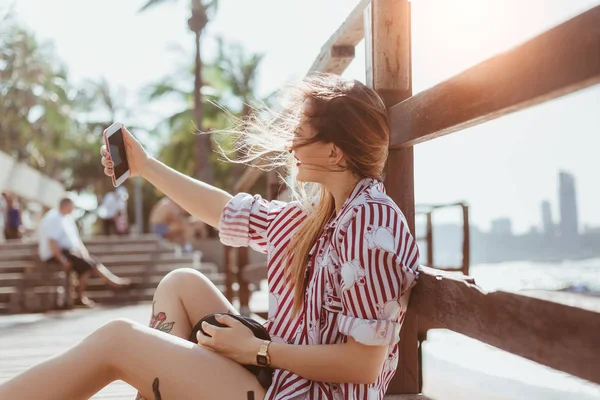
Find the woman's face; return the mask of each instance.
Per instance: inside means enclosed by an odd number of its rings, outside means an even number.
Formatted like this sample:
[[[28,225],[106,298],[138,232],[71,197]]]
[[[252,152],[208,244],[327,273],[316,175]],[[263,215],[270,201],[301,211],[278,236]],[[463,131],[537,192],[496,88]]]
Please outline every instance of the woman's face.
[[[297,180],[304,182],[324,183],[327,172],[334,168],[332,154],[333,144],[319,141],[308,144],[304,144],[308,140],[315,136],[316,132],[312,126],[306,122],[302,122],[299,126],[295,133],[292,145],[296,164],[298,169]]]

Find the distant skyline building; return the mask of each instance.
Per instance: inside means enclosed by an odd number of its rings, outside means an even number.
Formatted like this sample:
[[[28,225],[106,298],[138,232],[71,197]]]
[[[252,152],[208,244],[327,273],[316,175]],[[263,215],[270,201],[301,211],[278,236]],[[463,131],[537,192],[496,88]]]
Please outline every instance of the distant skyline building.
[[[559,225],[561,236],[566,239],[570,238],[574,239],[578,237],[578,214],[575,183],[575,179],[573,175],[564,171],[559,171],[559,197],[560,219]]]
[[[547,236],[555,236],[555,228],[554,223],[552,218],[551,205],[548,200],[544,200],[541,204],[542,229],[542,232]]]
[[[512,235],[512,221],[508,218],[498,218],[500,219],[496,219],[491,222],[491,233],[493,234],[506,235]]]

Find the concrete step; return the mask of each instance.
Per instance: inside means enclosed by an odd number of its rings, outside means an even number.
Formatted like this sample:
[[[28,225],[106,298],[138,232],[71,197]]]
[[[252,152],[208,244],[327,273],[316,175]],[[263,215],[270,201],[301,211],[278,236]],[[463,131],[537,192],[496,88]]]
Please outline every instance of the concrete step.
[[[86,246],[97,245],[131,244],[149,244],[158,242],[162,242],[162,240],[159,236],[151,234],[146,235],[136,236],[104,236],[84,237],[83,240]],[[7,248],[11,249],[22,248],[32,248],[37,246],[37,240],[24,242],[20,240],[8,240],[0,245],[0,250]]]
[[[148,263],[142,264],[123,265],[115,266],[109,266],[110,271],[116,275],[122,277],[129,277],[153,275],[158,275],[163,276],[172,270],[180,268],[194,268],[206,274],[217,273],[219,268],[213,263],[201,263],[198,265],[194,265],[188,262],[179,263],[175,262],[171,262],[156,264]],[[31,271],[35,271],[35,266],[28,264],[17,266],[0,268],[0,286],[9,286],[13,281],[23,279],[25,267],[31,267]]]
[[[18,289],[15,287],[0,287],[0,298],[1,300],[2,296],[10,295],[14,294],[18,292]]]
[[[158,269],[150,269],[143,266],[139,267],[125,267],[117,268],[113,271],[117,276],[125,278],[136,278],[136,280],[153,281],[155,285],[168,273],[173,270],[188,267],[183,266],[162,266]],[[27,277],[30,281],[37,279],[38,280],[44,279],[38,284],[49,285],[61,285],[65,277],[57,271],[56,273],[34,274],[14,273],[0,274],[0,288],[9,287],[19,287]],[[224,275],[217,272],[215,267],[211,268],[200,268],[199,270],[207,276],[212,282],[224,283]],[[104,287],[102,278],[90,278],[87,285],[91,289],[97,285]]]
[[[189,267],[189,264],[174,264],[144,265],[122,266],[113,268],[112,272],[119,276],[133,278],[138,282],[135,289],[124,291],[116,291],[108,288],[101,278],[89,278],[87,292],[90,297],[97,296],[100,302],[127,302],[145,301],[152,298],[147,294],[153,292],[162,278],[171,271],[181,268]],[[24,283],[25,273],[5,273],[0,275],[0,304],[9,304],[19,292],[18,286]],[[40,286],[29,289],[37,293],[54,293],[62,287],[63,279],[58,272],[52,273],[50,278],[46,272],[44,283],[40,282]],[[197,268],[219,287],[224,288],[224,274],[218,273],[216,264],[206,263]],[[27,274],[32,279],[42,276],[42,274]],[[109,299],[108,293],[115,295],[113,300]],[[7,305],[3,310],[7,312]]]
[[[153,234],[145,234],[137,236],[131,235],[118,236],[114,235],[110,236],[104,236],[98,235],[90,237],[82,237],[84,243],[89,244],[104,244],[127,243],[151,243],[164,240],[160,236]]]
[[[136,281],[135,290],[140,289],[149,289],[156,288],[158,284],[164,276],[164,274],[161,275],[147,276],[142,277],[138,276],[134,278]],[[89,278],[88,283],[87,290],[92,291],[97,291],[110,290],[101,278]],[[225,279],[224,274],[205,274],[216,286],[224,285]]]
[[[134,289],[130,291],[124,292],[109,290],[103,290],[91,291],[87,293],[88,297],[97,303],[102,304],[125,304],[141,302],[151,302],[156,288],[148,288],[146,289]],[[225,288],[221,285],[216,285],[222,292]]]
[[[201,259],[200,254],[185,253],[180,255],[172,254],[147,254],[106,255],[97,259],[109,268],[121,266],[143,265],[164,264],[185,264],[191,267],[201,265]],[[32,261],[0,261],[0,273],[21,272],[26,268],[34,265]]]
[[[166,247],[152,246],[133,246],[125,245],[123,246],[115,246],[115,248],[107,248],[103,247],[98,249],[88,248],[91,254],[99,258],[108,255],[123,255],[146,254],[175,254],[175,249]],[[35,259],[37,255],[37,248],[35,249],[22,249],[12,250],[14,249],[0,251],[0,261],[30,261]]]
[[[38,273],[28,274],[27,276],[23,273],[16,273],[0,274],[0,287],[17,287],[24,283],[25,278],[31,281],[36,280],[41,284],[46,285],[51,285],[60,284],[64,279],[64,275],[59,272],[55,272],[53,273],[46,273],[42,274]]]
[[[146,264],[122,266],[116,266],[109,269],[117,276],[126,277],[156,275],[163,275],[175,269],[182,268],[191,268],[190,263],[171,263],[163,264],[150,265]],[[200,263],[200,265],[193,268],[205,274],[218,273],[218,268],[215,264],[209,263]]]

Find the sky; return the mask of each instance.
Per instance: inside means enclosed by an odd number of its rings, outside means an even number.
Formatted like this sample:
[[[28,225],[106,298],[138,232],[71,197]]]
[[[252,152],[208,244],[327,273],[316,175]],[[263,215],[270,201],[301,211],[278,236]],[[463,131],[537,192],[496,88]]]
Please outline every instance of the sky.
[[[540,202],[551,201],[554,221],[558,223],[558,170],[565,170],[575,175],[581,226],[600,226],[600,134],[600,85],[415,147],[415,195],[417,203],[440,203],[464,200],[470,204],[471,221],[486,230],[493,219],[508,217],[512,219],[514,232],[521,233],[541,224]],[[176,103],[147,104],[140,95],[145,87],[191,63],[193,59],[193,37],[187,27],[189,1],[183,0],[159,6],[142,14],[137,12],[144,0],[0,0],[0,13],[14,6],[18,19],[36,33],[39,39],[51,41],[75,82],[104,77],[123,94],[123,100],[134,112],[124,120],[151,126],[177,107]],[[600,3],[595,0],[413,0],[413,92],[418,93],[496,54],[506,50]],[[223,36],[227,41],[241,43],[249,52],[265,53],[259,80],[259,94],[266,95],[291,79],[300,78],[306,73],[322,46],[350,12],[358,0],[222,0],[218,13],[210,23],[203,44],[203,56],[209,58],[214,54],[216,36]],[[357,56],[344,75],[364,82],[364,48],[362,42],[357,48]],[[459,221],[459,214],[447,213],[435,217],[440,221]]]

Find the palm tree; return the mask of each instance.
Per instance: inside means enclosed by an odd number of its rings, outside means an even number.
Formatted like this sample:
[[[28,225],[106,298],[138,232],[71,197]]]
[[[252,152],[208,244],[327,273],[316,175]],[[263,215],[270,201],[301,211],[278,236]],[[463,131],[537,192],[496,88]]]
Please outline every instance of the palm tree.
[[[173,73],[147,88],[146,97],[151,101],[166,97],[183,105],[182,109],[168,117],[157,126],[153,134],[168,141],[168,145],[164,145],[160,151],[160,158],[174,168],[186,174],[192,174],[195,168],[194,157],[194,146],[199,135],[194,135],[195,128],[194,119],[194,94],[191,87],[185,84],[191,81],[193,69],[189,68]],[[223,110],[216,104],[222,104],[224,89],[228,87],[228,83],[223,80],[218,69],[210,65],[203,68],[203,80],[206,84],[202,87],[203,113],[203,126],[206,131],[223,129],[227,124],[227,120]],[[222,165],[218,165],[215,153],[211,152],[208,160],[218,180],[222,177]],[[168,138],[163,135],[164,131],[170,132]],[[215,141],[220,139],[216,136]]]
[[[259,68],[265,54],[257,53],[248,54],[240,44],[236,43],[226,43],[222,38],[218,38],[218,54],[215,65],[219,70],[223,80],[228,84],[229,93],[238,101],[242,103],[240,109],[234,112],[243,120],[250,115],[254,108],[269,103],[269,96],[261,100],[257,93],[257,81]],[[245,167],[243,164],[235,164],[232,168],[232,175],[237,178],[242,175]],[[235,183],[235,179],[229,183],[232,187]],[[243,157],[243,154],[237,154],[238,158]]]
[[[132,113],[126,106],[125,89],[112,86],[104,77],[96,80],[88,80],[80,89],[75,97],[76,110],[78,119],[77,133],[73,136],[74,148],[79,154],[68,153],[73,157],[71,163],[78,168],[76,173],[71,177],[71,186],[75,189],[87,189],[97,192],[103,192],[108,181],[104,179],[102,171],[98,168],[96,150],[94,150],[102,140],[103,131],[115,121],[127,121]],[[126,125],[134,131],[143,130],[140,126]],[[82,152],[82,148],[88,150]]]
[[[241,116],[246,117],[251,113],[252,109],[251,103],[255,102],[259,100],[256,92],[258,69],[265,55],[260,53],[246,54],[243,47],[239,44],[227,44],[222,38],[218,38],[218,57],[215,64],[221,71],[224,80],[229,84],[232,93],[242,104]]]
[[[202,131],[203,127],[204,111],[201,91],[203,86],[202,75],[202,60],[200,48],[201,37],[204,30],[209,19],[209,15],[212,17],[216,11],[219,1],[217,0],[190,0],[191,15],[187,22],[190,29],[195,35],[195,57],[194,80],[194,90],[193,94],[194,104],[194,119],[197,130]],[[205,182],[212,183],[214,179],[214,171],[209,160],[212,148],[210,136],[206,135],[197,135],[195,146],[195,161],[196,176]],[[140,9],[142,11],[162,3],[177,1],[175,0],[150,0]]]
[[[0,37],[0,116],[0,149],[35,168],[43,169],[46,174],[54,176],[61,170],[62,150],[67,148],[68,134],[74,128],[73,115],[72,89],[67,81],[66,71],[48,46],[38,42],[32,33],[19,27],[10,16],[4,17]]]
[[[267,103],[268,99],[259,99],[256,90],[257,73],[263,56],[259,54],[247,54],[240,45],[227,43],[219,37],[217,58],[203,68],[203,80],[206,84],[202,88],[204,115],[203,125],[206,131],[227,129],[229,122],[226,112],[241,118],[248,116],[257,103]],[[182,172],[187,173],[193,172],[193,159],[192,154],[194,141],[193,130],[193,93],[186,83],[190,81],[192,68],[176,71],[148,88],[147,96],[150,101],[167,96],[171,99],[184,104],[184,108],[172,115],[157,127],[155,134],[169,130],[168,146],[162,148],[160,156],[167,163]],[[244,166],[239,164],[218,163],[218,154],[212,153],[210,158],[216,181],[221,187],[231,188],[237,176],[243,172]],[[231,138],[226,135],[214,135],[213,139],[223,148],[228,149],[232,148]]]

